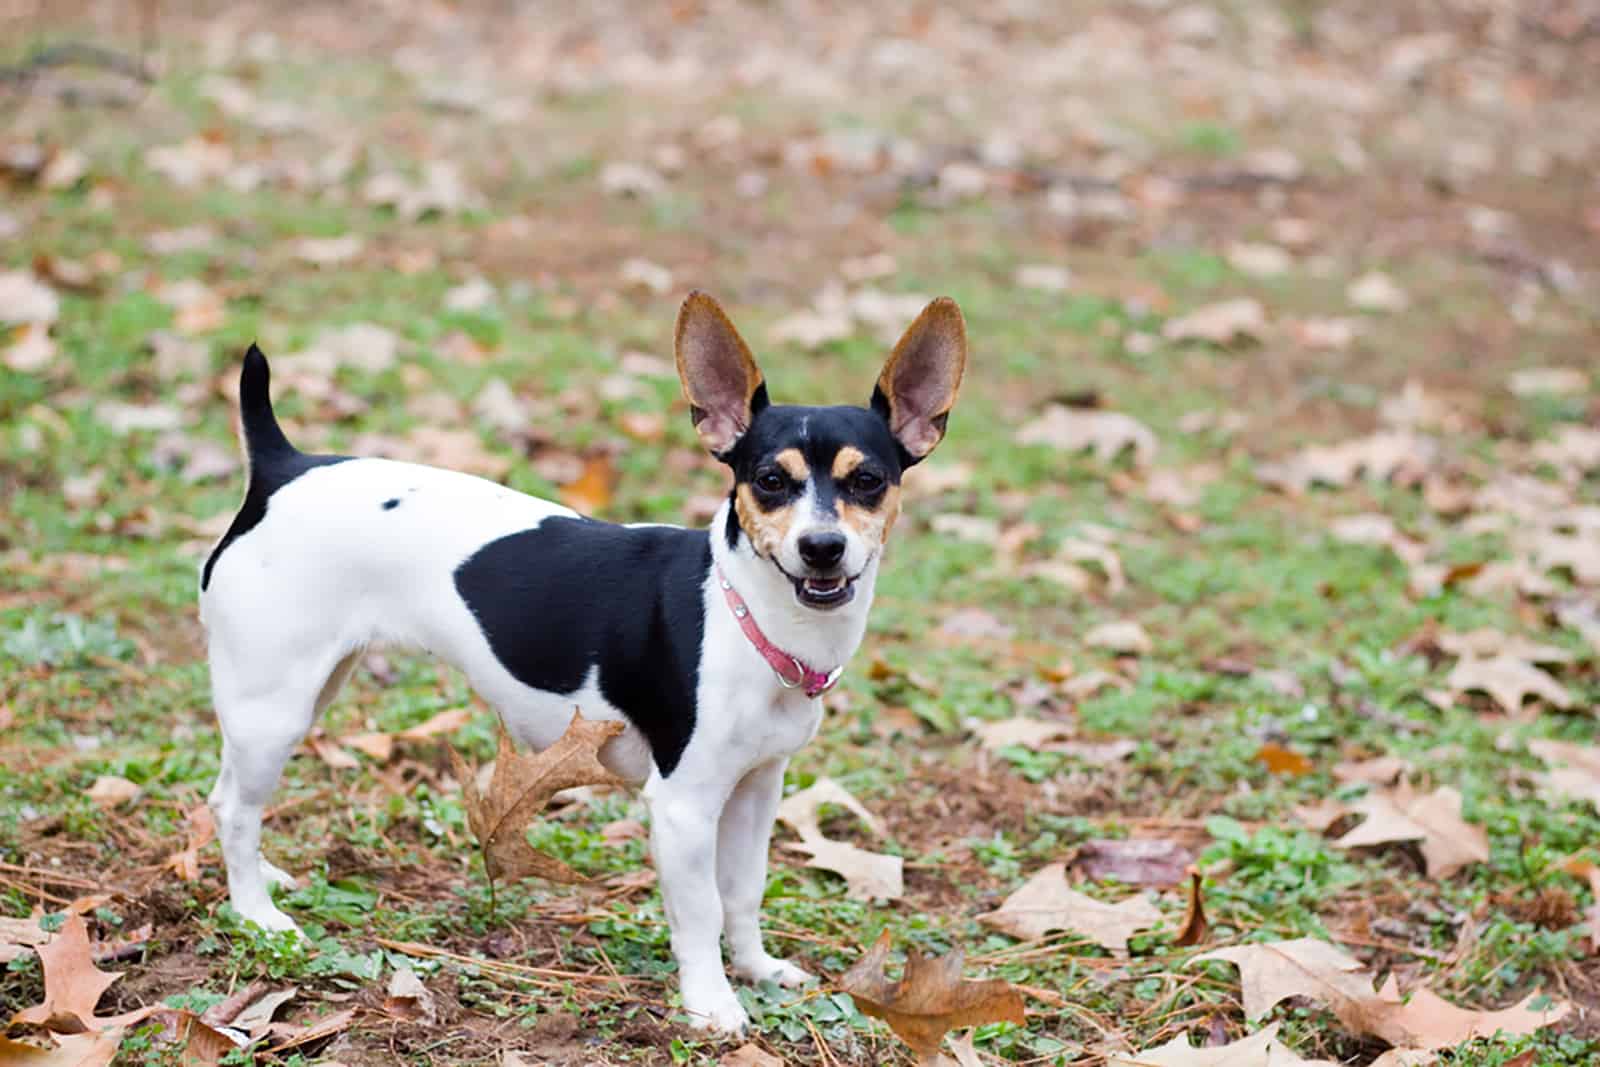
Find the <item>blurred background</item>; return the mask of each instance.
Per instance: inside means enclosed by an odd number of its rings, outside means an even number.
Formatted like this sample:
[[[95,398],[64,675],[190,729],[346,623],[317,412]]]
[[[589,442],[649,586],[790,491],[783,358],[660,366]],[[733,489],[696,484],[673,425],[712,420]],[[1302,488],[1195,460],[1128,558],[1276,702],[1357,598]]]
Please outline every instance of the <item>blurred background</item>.
[[[195,573],[244,491],[232,423],[238,359],[253,339],[270,355],[279,414],[301,448],[407,458],[471,471],[617,521],[704,522],[728,488],[726,472],[698,451],[672,367],[670,323],[689,288],[713,291],[746,334],[779,402],[865,402],[888,346],[931,296],[958,298],[973,342],[966,386],[941,452],[913,474],[866,650],[835,696],[830,724],[790,777],[836,776],[887,818],[896,851],[917,862],[900,905],[872,910],[788,853],[770,904],[814,967],[841,971],[885,922],[938,950],[961,942],[1000,967],[1010,942],[971,923],[1030,870],[1090,835],[1157,832],[1224,852],[1238,874],[1213,889],[1214,922],[1240,930],[1366,930],[1363,951],[1470,1003],[1500,1003],[1556,980],[1594,1004],[1595,961],[1531,902],[1556,884],[1570,912],[1589,898],[1519,849],[1577,850],[1600,833],[1590,809],[1551,810],[1528,787],[1539,762],[1496,741],[1510,711],[1453,668],[1438,633],[1487,627],[1558,643],[1569,708],[1592,704],[1600,623],[1592,516],[1600,457],[1600,4],[1587,0],[990,2],[136,3],[0,0],[0,731],[0,853],[9,863],[131,893],[118,921],[154,923],[158,943],[117,993],[127,1006],[182,985],[218,994],[263,951],[212,913],[222,888],[213,847],[193,881],[155,874],[216,772]],[[321,879],[294,904],[347,943],[364,924],[478,953],[492,923],[460,864],[465,830],[437,740],[349,748],[339,738],[402,733],[472,699],[458,677],[399,653],[370,658],[287,786],[292,812],[269,827],[269,853]],[[1385,751],[1466,794],[1468,821],[1493,827],[1497,864],[1454,884],[1333,849],[1318,835],[1208,837],[1208,816],[1276,825],[1337,789],[1330,766]],[[1084,984],[1110,957],[1080,943],[1078,956],[1011,963],[1013,979],[1078,991],[1137,1048],[1205,1021],[1241,1033],[1230,975],[1197,987],[1148,960],[1134,963],[1140,982]],[[621,899],[575,951],[665,983],[657,905]],[[987,1032],[984,1056],[1049,1057],[1110,1046],[1082,1014],[1045,1007],[1028,1030]],[[552,847],[587,870],[643,861],[641,841],[599,833],[630,810],[615,805],[567,824]],[[974,741],[971,724],[1024,716],[1050,721],[1094,750]],[[1314,1013],[1285,1031],[1299,1049],[1365,1064],[1378,1049]],[[843,1062],[894,1062],[888,1039],[842,1013],[815,1017]],[[85,888],[1,867],[0,898],[15,915]],[[144,798],[114,818],[84,796],[101,775],[134,782]],[[1518,728],[1592,745],[1592,719],[1543,714]],[[510,993],[462,981],[453,1003],[474,1020]],[[456,743],[488,759],[492,720],[478,707]],[[500,943],[508,958],[555,966],[549,939]],[[1448,969],[1440,962],[1472,908],[1489,917]],[[279,970],[325,992],[346,988],[302,960]],[[359,1030],[344,1058],[381,1057],[385,1039]],[[1257,758],[1268,742],[1306,758],[1290,771]],[[823,1062],[803,1032],[780,1047],[798,1062]],[[489,1023],[462,1049],[493,1050]]]

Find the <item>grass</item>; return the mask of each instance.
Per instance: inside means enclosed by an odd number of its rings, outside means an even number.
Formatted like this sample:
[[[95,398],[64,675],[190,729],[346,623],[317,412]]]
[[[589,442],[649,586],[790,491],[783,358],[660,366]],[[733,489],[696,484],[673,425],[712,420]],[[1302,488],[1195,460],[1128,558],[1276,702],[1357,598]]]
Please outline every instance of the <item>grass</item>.
[[[1467,562],[1505,551],[1505,540],[1435,521],[1413,488],[1368,483],[1286,499],[1256,482],[1254,460],[1363,431],[1398,378],[1415,373],[1490,395],[1511,366],[1584,358],[1593,330],[1554,310],[1534,342],[1496,346],[1470,367],[1440,356],[1465,324],[1505,323],[1491,267],[1438,252],[1393,264],[1398,279],[1433,298],[1415,315],[1378,320],[1351,353],[1315,355],[1272,343],[1228,351],[1166,344],[1132,356],[1121,339],[1213,299],[1255,294],[1280,314],[1342,314],[1342,284],[1368,266],[1339,245],[1337,205],[1310,204],[1336,253],[1331,275],[1252,283],[1218,254],[1239,226],[1259,226],[1249,195],[1195,212],[1202,232],[1136,249],[1084,247],[1007,199],[941,208],[909,185],[873,209],[899,265],[882,289],[956,295],[976,344],[972,374],[935,465],[970,468],[965,485],[910,503],[885,568],[868,644],[839,687],[819,736],[790,766],[790,788],[832,776],[888,821],[887,842],[851,838],[908,860],[907,899],[887,906],[849,899],[840,880],[775,847],[764,915],[775,948],[835,977],[885,928],[900,947],[967,951],[970,968],[1057,993],[1065,1005],[1030,1002],[1029,1024],[978,1027],[978,1049],[1005,1062],[1093,1063],[1115,1037],[1138,1049],[1213,1025],[1244,1034],[1236,971],[1171,944],[1185,902],[1162,893],[1166,925],[1136,938],[1125,962],[1070,934],[1033,953],[975,921],[1035,871],[1095,837],[1174,836],[1198,851],[1214,944],[1299,936],[1357,937],[1352,951],[1466,1006],[1501,1006],[1539,988],[1577,1000],[1590,1015],[1527,1037],[1449,1051],[1451,1065],[1591,1063],[1600,977],[1578,921],[1591,896],[1560,865],[1600,840],[1594,809],[1548,803],[1532,788],[1529,737],[1595,741],[1587,712],[1506,722],[1475,698],[1443,712],[1425,699],[1448,668],[1409,643],[1425,627],[1524,631],[1591,657],[1532,601],[1481,598],[1458,586],[1417,599],[1392,553],[1329,540],[1329,517],[1375,509],[1437,537],[1447,558]],[[251,339],[276,358],[348,323],[378,323],[402,339],[395,368],[334,373],[345,408],[302,388],[279,393],[290,430],[342,449],[364,434],[465,427],[518,490],[558,492],[541,459],[614,450],[617,484],[604,518],[678,522],[691,500],[725,491],[722,471],[699,455],[673,380],[622,374],[625,352],[663,356],[676,288],[702,283],[722,291],[751,339],[810,298],[834,261],[863,251],[854,233],[807,229],[840,201],[841,176],[801,180],[778,167],[748,217],[723,186],[762,158],[691,163],[669,197],[645,202],[604,198],[596,179],[625,123],[626,95],[600,90],[559,100],[547,120],[573,150],[552,168],[487,166],[494,128],[417,111],[391,70],[300,62],[258,70],[257,95],[327,99],[371,150],[331,194],[285,186],[179,188],[147,168],[143,149],[216,128],[243,158],[313,159],[314,142],[246,129],[198,93],[196,63],[180,62],[127,121],[57,108],[39,136],[85,150],[92,177],[69,189],[18,188],[25,233],[0,250],[0,269],[28,269],[43,258],[106,262],[91,290],[64,295],[56,362],[42,374],[0,369],[0,538],[8,579],[0,594],[0,710],[11,713],[0,755],[0,915],[51,915],[91,889],[114,893],[94,913],[102,937],[151,923],[150,942],[107,996],[105,1011],[158,1000],[202,1009],[255,978],[303,989],[291,1015],[354,993],[368,1006],[397,967],[413,967],[449,1006],[446,1024],[400,1027],[374,1013],[325,1052],[345,1063],[486,1063],[520,1042],[623,1062],[711,1063],[730,1047],[678,1026],[666,926],[656,893],[626,880],[649,862],[642,841],[607,842],[602,829],[645,810],[627,795],[569,808],[537,830],[535,842],[596,880],[578,891],[530,883],[487,892],[443,753],[447,741],[480,762],[494,753],[488,710],[449,738],[402,744],[393,760],[334,770],[305,751],[288,768],[266,852],[306,883],[278,900],[312,935],[305,943],[242,925],[227,906],[215,845],[194,884],[160,869],[216,774],[218,748],[194,603],[197,567],[242,490],[237,474],[191,482],[163,455],[163,431],[115,432],[97,409],[105,401],[173,406],[182,416],[180,442],[234,448],[226,386]],[[1341,759],[1378,753],[1411,759],[1422,782],[1458,787],[1467,820],[1489,829],[1492,859],[1444,881],[1427,879],[1407,848],[1349,853],[1295,823],[1295,806],[1355,794],[1330,774]],[[1089,393],[1158,433],[1161,465],[1217,464],[1185,524],[1138,491],[1139,470],[1013,442],[1013,428],[1048,398]],[[828,984],[817,992],[741,989],[762,1042],[794,1063],[910,1063],[894,1039]],[[1129,588],[1080,592],[997,567],[993,548],[932,532],[943,512],[1037,524],[1043,553],[1088,522],[1113,530]],[[415,655],[393,653],[365,664],[322,725],[327,735],[402,730],[474,699],[459,676]],[[420,151],[384,123],[392,106],[430,135],[466,146],[486,207],[409,221],[360,200],[361,181],[391,160],[412,173]],[[756,345],[779,400],[862,400],[884,352],[865,335],[816,351]],[[1496,391],[1447,444],[1479,464],[1593,414],[1594,393],[1521,401]],[[1025,713],[1038,687],[1085,738],[1139,740],[1131,757],[1112,766],[1026,747],[982,753],[965,724]],[[193,278],[226,297],[197,373],[158,374],[147,340],[176,324],[159,285]],[[1365,1064],[1377,1052],[1314,1004],[1279,1008],[1284,1040],[1307,1056]],[[1159,138],[1183,165],[1207,171],[1258,145],[1256,131],[1196,119]],[[620,251],[672,264],[679,278],[667,296],[617,289],[608,241]],[[536,412],[523,433],[500,430],[470,414],[471,399],[499,378]],[[1155,650],[1134,660],[1085,646],[1089,627],[1124,617],[1141,621]],[[778,140],[795,132],[792,102],[752,93],[729,106],[749,127]],[[288,251],[295,237],[347,234],[367,240],[356,262],[318,269]],[[940,624],[967,607],[991,612],[1016,630],[1005,642],[951,640]],[[5,966],[0,1017],[41,999],[39,963],[27,955]],[[1017,265],[1071,260],[1070,294],[1017,291]],[[447,290],[479,272],[497,283],[498,301],[481,313],[443,310]],[[1072,701],[1057,688],[1060,664],[1113,672],[1122,685]],[[105,812],[84,795],[99,775],[126,777],[144,790],[132,807]],[[147,234],[199,223],[218,235],[205,249],[157,255]],[[1309,775],[1275,776],[1255,756],[1269,738],[1309,757]],[[1249,413],[1242,437],[1182,428],[1192,411]],[[1562,674],[1580,709],[1600,699],[1600,678],[1587,658]],[[667,412],[659,438],[628,433],[624,414]],[[624,977],[622,986],[515,971],[518,966]],[[123,1053],[158,1062],[157,1040],[130,1034]],[[772,246],[793,250],[793,277],[773,280]],[[845,110],[826,125],[871,128],[881,116]],[[383,943],[430,944],[452,957],[412,957]],[[396,269],[400,251],[435,253],[416,270]],[[1380,173],[1354,191],[1382,208]],[[1090,883],[1091,894],[1120,900],[1127,888]],[[1594,475],[1568,490],[1593,505]],[[758,215],[771,244],[740,228]]]

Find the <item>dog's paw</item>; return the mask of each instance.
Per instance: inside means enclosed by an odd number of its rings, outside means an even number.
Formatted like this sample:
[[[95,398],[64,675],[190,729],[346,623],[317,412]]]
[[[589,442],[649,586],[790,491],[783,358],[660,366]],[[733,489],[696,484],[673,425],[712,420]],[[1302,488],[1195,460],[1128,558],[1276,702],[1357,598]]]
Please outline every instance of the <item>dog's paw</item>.
[[[296,877],[283,870],[262,857],[259,861],[259,867],[263,879],[268,885],[282,889],[291,890],[299,888],[299,882]]]
[[[763,953],[758,959],[735,963],[734,969],[737,976],[757,984],[770,981],[787,988],[799,986],[815,980],[815,976],[792,963]]]
[[[264,907],[239,911],[242,919],[268,932],[292,932],[304,938],[305,935],[296,922],[271,904]]]
[[[688,1017],[691,1026],[698,1030],[730,1037],[742,1036],[750,1022],[747,1014],[730,987],[726,987],[722,990],[692,996],[686,992],[684,996],[684,1010]]]

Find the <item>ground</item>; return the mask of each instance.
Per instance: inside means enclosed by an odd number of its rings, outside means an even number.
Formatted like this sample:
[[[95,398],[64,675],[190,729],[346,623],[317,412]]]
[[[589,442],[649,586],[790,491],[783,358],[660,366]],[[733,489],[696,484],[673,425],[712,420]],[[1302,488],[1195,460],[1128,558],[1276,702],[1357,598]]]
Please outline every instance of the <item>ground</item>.
[[[666,5],[47,5],[0,9],[0,180],[0,553],[0,916],[85,910],[122,977],[99,1002],[102,1016],[158,1002],[204,1010],[246,987],[299,990],[278,1016],[289,1027],[355,1008],[348,1027],[261,1062],[550,1063],[712,1062],[734,1048],[683,1027],[636,798],[590,795],[540,820],[534,840],[593,879],[575,889],[531,881],[488,890],[446,751],[491,759],[494,720],[455,674],[404,652],[373,652],[288,772],[266,830],[266,853],[302,882],[279,900],[313,935],[305,945],[245,929],[227,909],[217,846],[202,847],[192,881],[172,865],[219,760],[195,599],[198,567],[242,495],[231,402],[243,346],[256,339],[275,360],[280,415],[302,447],[403,456],[476,471],[619,521],[702,521],[726,487],[725,471],[699,452],[670,364],[670,322],[686,290],[713,291],[747,333],[778,401],[863,402],[891,339],[929,296],[953,295],[967,315],[972,361],[945,443],[906,494],[865,647],[832,694],[821,735],[789,767],[790,792],[833,778],[885,822],[882,837],[831,807],[822,832],[905,860],[904,896],[860,901],[778,834],[764,912],[774,947],[826,977],[819,993],[749,990],[758,1045],[796,1065],[912,1063],[911,1053],[832,984],[885,928],[899,949],[965,950],[967,973],[1026,986],[1028,1021],[975,1030],[983,1062],[1097,1063],[1186,1034],[1214,1044],[1249,1033],[1237,968],[1192,957],[1223,946],[1305,936],[1335,941],[1372,970],[1472,1009],[1500,1008],[1540,991],[1573,1007],[1535,1035],[1446,1049],[1442,1062],[1582,1064],[1600,1055],[1600,919],[1581,863],[1598,859],[1600,786],[1551,789],[1538,741],[1596,742],[1600,476],[1600,317],[1600,12],[1584,1],[1353,3],[739,5],[688,0]],[[1358,814],[1308,820],[1306,806],[1363,803],[1352,761],[1397,756],[1418,795],[1450,786],[1487,853],[1442,876],[1421,841],[1341,847]],[[1147,895],[1165,915],[1118,956],[1076,932],[1025,943],[976,920],[1051,863],[1100,900]],[[1211,926],[1198,946],[1176,946],[1186,891],[1093,876],[1086,841],[1169,840],[1193,853]],[[1385,1049],[1309,997],[1275,1007],[1280,1039],[1304,1057],[1367,1065]],[[1457,672],[1520,638],[1537,640],[1541,696],[1496,701]],[[40,961],[25,951],[0,972],[0,1016],[39,1002]],[[1057,737],[986,747],[981,727],[1018,716],[1056,726]],[[384,992],[408,966],[432,993],[429,1015]],[[176,1055],[148,1030],[124,1037],[132,1060]],[[89,795],[100,778],[134,783],[137,797]],[[1114,622],[1137,622],[1148,644],[1096,633]],[[1451,637],[1485,628],[1487,645],[1463,654]]]

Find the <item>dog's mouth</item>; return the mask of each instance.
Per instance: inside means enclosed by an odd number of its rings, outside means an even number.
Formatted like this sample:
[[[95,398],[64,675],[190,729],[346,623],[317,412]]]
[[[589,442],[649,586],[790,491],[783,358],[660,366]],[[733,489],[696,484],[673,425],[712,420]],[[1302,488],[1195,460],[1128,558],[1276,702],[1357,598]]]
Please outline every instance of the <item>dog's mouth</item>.
[[[820,610],[833,610],[849,602],[854,598],[856,580],[860,575],[850,576],[846,575],[799,577],[791,574],[780,565],[779,569],[793,584],[797,600],[803,605]]]

